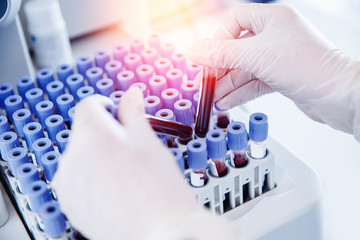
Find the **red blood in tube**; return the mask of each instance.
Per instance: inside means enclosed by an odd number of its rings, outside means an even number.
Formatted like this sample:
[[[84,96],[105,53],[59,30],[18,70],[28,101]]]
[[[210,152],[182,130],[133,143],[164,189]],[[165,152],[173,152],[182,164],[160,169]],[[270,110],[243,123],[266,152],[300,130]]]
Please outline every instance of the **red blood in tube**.
[[[216,167],[219,177],[222,177],[226,175],[227,171],[225,163],[222,161],[214,161],[216,166]]]
[[[233,161],[235,165],[235,167],[239,167],[237,168],[243,167],[247,165],[246,157],[245,154],[239,153],[235,153],[233,157]]]
[[[229,126],[230,120],[228,116],[224,116],[224,115],[222,116],[218,116],[217,119],[217,126],[221,128],[227,128],[228,124]]]
[[[167,120],[155,117],[150,115],[145,115],[148,120],[154,131],[160,134],[163,134],[181,138],[188,138],[192,137],[193,131],[191,127],[192,126],[187,125],[174,121]]]

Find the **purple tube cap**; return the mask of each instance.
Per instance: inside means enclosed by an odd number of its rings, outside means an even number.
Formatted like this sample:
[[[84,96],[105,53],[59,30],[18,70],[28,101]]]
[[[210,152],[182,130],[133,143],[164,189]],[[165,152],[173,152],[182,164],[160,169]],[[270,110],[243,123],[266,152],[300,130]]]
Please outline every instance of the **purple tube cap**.
[[[166,120],[175,120],[175,117],[173,111],[169,109],[161,109],[156,112],[155,116]]]
[[[228,144],[229,148],[230,149],[234,151],[239,151],[244,150],[247,146],[248,141],[248,137],[245,125],[244,123],[235,121],[235,122],[230,123],[227,127]]]
[[[60,237],[64,232],[66,229],[66,223],[64,214],[61,212],[60,207],[58,203],[54,201],[49,201],[42,205],[39,212],[41,218],[42,218],[44,226],[44,232],[51,237],[54,238]]]
[[[206,141],[207,145],[208,157],[212,159],[221,159],[225,157],[227,150],[226,140],[226,136],[224,132],[221,130],[217,129],[209,131],[206,135]]]
[[[250,139],[254,141],[255,142],[262,142],[266,140],[268,136],[268,119],[266,115],[262,113],[254,113],[250,116],[249,123],[249,131]]]
[[[206,144],[203,140],[199,139],[195,139],[188,142],[187,146],[188,158],[188,167],[194,170],[201,170],[206,168],[207,164],[207,149]]]

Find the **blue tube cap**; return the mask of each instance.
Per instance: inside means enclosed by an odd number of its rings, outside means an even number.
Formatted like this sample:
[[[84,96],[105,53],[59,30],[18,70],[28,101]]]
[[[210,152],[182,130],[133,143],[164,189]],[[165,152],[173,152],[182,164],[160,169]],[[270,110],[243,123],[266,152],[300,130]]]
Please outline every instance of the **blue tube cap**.
[[[41,124],[37,122],[31,122],[27,124],[23,127],[23,129],[24,135],[28,149],[32,151],[33,149],[32,145],[37,139],[44,138],[44,132],[43,132]]]
[[[255,142],[262,142],[266,140],[268,136],[268,119],[266,115],[262,113],[255,113],[251,115],[249,121],[249,131],[250,139],[254,141]]]
[[[54,150],[51,140],[47,138],[40,138],[36,140],[35,140],[32,145],[35,156],[36,162],[38,166],[42,167],[42,162],[41,160],[43,155],[48,152]]]
[[[86,72],[86,77],[88,81],[90,86],[91,86],[95,89],[96,89],[96,85],[97,81],[98,81],[103,78],[103,72],[102,68],[98,67],[91,67],[93,68],[89,68]]]
[[[19,78],[16,83],[19,94],[24,100],[26,100],[25,95],[25,93],[29,90],[33,88],[35,88],[35,86],[34,82],[30,76],[24,76],[20,78]]]
[[[75,106],[75,104],[74,97],[70,94],[63,94],[59,96],[56,101],[57,103],[58,109],[60,114],[64,119],[64,121],[69,121],[69,117],[68,113],[69,109],[70,109]]]
[[[30,159],[27,154],[27,150],[21,147],[17,147],[12,149],[8,152],[8,164],[11,171],[13,175],[17,178],[17,170],[21,165],[26,163],[30,163]]]
[[[175,116],[172,110],[168,109],[161,109],[156,112],[155,116],[166,120],[175,120]]]
[[[201,170],[207,167],[207,149],[206,144],[203,140],[199,139],[195,139],[188,142],[187,146],[188,160],[188,167],[194,170]]]
[[[13,122],[13,113],[18,110],[24,108],[22,97],[19,95],[11,95],[5,99],[5,108],[7,113],[10,120],[11,121]]]
[[[17,179],[19,180],[20,190],[22,193],[26,194],[28,189],[28,186],[33,182],[40,180],[40,177],[36,166],[32,163],[25,163],[18,167],[17,172]]]
[[[28,123],[32,122],[33,120],[31,114],[31,112],[27,109],[19,109],[13,113],[13,122],[17,133],[19,137],[24,137],[23,127]]]
[[[227,128],[228,142],[229,149],[233,151],[239,151],[243,150],[247,147],[248,141],[248,137],[245,125],[244,123],[235,121],[235,122],[230,123]]]
[[[42,205],[39,213],[44,225],[44,232],[49,236],[53,238],[55,238],[59,237],[63,234],[66,229],[66,223],[64,214],[61,212],[60,207],[58,203],[54,201],[49,201]]]
[[[14,95],[14,92],[12,87],[11,84],[7,83],[4,83],[0,84],[0,108],[4,109],[5,107],[5,106],[4,102],[7,97],[11,95]]]
[[[115,103],[113,104],[118,105],[121,99],[125,92],[120,90],[116,91],[114,91],[114,92],[110,94],[110,99]]]
[[[60,153],[63,153],[69,140],[71,132],[71,130],[62,130],[56,135],[57,145],[59,149]]]
[[[36,77],[38,85],[45,93],[46,91],[46,87],[50,82],[54,81],[54,77],[52,72],[51,69],[47,68],[43,68],[36,72]]]
[[[225,133],[221,130],[217,129],[209,131],[206,135],[206,140],[208,155],[209,158],[214,159],[221,159],[225,157],[227,150]]]
[[[57,97],[65,93],[64,84],[63,82],[59,81],[52,81],[54,82],[50,82],[46,87],[47,92],[48,94],[49,100],[53,102],[53,103],[57,103],[56,102]]]
[[[39,120],[39,121],[44,128],[46,127],[45,122],[47,117],[48,117],[55,114],[54,105],[51,101],[45,100],[46,101],[42,101],[37,104],[36,105],[36,109]]]
[[[80,88],[79,88],[77,92],[77,97],[79,100],[80,101],[87,97],[92,95],[95,94],[95,91],[93,87],[89,86],[84,86]]]
[[[170,148],[170,150],[173,154],[175,158],[175,160],[177,163],[182,173],[185,171],[185,165],[183,156],[182,151],[178,148]]]
[[[111,93],[115,91],[113,80],[112,80],[108,78],[104,78],[100,80],[96,83],[96,88],[98,93],[105,96],[109,97]]]
[[[4,133],[5,132],[11,131],[11,128],[9,123],[8,122],[7,118],[4,116],[0,116],[0,134]]]
[[[32,113],[33,114],[37,114],[36,111],[36,104],[42,101],[44,101],[44,97],[43,92],[40,88],[35,88],[28,90],[25,94],[26,99],[29,105],[30,110]]]
[[[69,120],[71,126],[73,122],[73,119],[75,111],[75,107],[73,107],[69,109],[68,112]]]
[[[41,160],[43,165],[45,177],[48,181],[52,181],[53,177],[55,174],[57,170],[59,160],[61,155],[56,151],[52,151],[48,152],[43,155]]]
[[[65,130],[66,128],[64,121],[62,116],[58,115],[52,115],[47,118],[46,117],[45,123],[46,127],[50,140],[54,143],[56,143],[56,134],[62,130]]]
[[[78,71],[81,75],[85,76],[87,70],[91,68],[93,66],[92,59],[93,58],[86,56],[82,56],[84,57],[79,57],[76,62],[77,67]]]
[[[16,133],[12,132],[6,132],[0,135],[0,146],[1,156],[3,160],[8,161],[8,152],[12,149],[16,147],[20,147],[20,144],[17,136]]]
[[[66,81],[67,77],[73,74],[74,74],[74,72],[72,66],[68,64],[61,64],[56,67],[56,71],[59,81],[61,81],[66,87]]]
[[[29,204],[32,211],[38,214],[42,205],[47,202],[52,201],[52,198],[49,189],[48,190],[46,183],[43,181],[39,180],[33,182],[29,184],[27,190],[26,190],[28,198],[30,203]]]
[[[84,81],[84,77],[80,74],[73,74],[67,77],[69,78],[66,79],[66,83],[70,92],[73,96],[77,96],[76,94],[78,89],[84,86],[85,86]]]

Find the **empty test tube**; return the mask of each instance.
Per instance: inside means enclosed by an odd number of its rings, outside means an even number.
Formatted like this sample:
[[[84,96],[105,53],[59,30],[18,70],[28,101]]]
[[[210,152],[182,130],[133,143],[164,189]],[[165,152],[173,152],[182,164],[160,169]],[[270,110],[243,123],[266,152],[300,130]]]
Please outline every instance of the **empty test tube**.
[[[130,48],[132,53],[135,53],[140,54],[140,52],[144,49],[144,45],[145,46],[143,41],[139,39],[133,39],[130,43]]]
[[[8,83],[3,83],[1,84],[0,85],[0,108],[4,109],[5,108],[5,104],[4,103],[6,98],[11,95],[14,95],[14,92],[12,86]]]
[[[11,128],[7,118],[4,116],[0,116],[0,134],[10,131],[11,131]]]
[[[29,90],[25,93],[25,96],[28,103],[30,110],[32,113],[32,114],[36,115],[36,104],[42,101],[44,101],[44,97],[43,92],[40,88],[34,88]]]
[[[58,115],[52,115],[48,117],[47,117],[45,121],[45,123],[48,135],[50,139],[53,143],[56,143],[56,134],[61,131],[66,129],[66,127],[62,116]]]
[[[11,149],[8,153],[8,165],[12,175],[17,178],[18,177],[17,173],[17,169],[23,164],[28,163],[30,163],[30,159],[28,155],[27,156],[27,151],[25,148],[19,147],[18,147]]]
[[[46,87],[47,92],[48,94],[49,100],[53,102],[53,103],[57,103],[56,102],[57,97],[65,93],[64,83],[60,81],[52,81],[54,82],[50,82]]]
[[[33,147],[32,146],[34,142],[38,139],[43,138],[45,137],[42,128],[41,124],[37,122],[31,122],[27,124],[23,127],[23,130],[26,143],[27,146],[30,151],[33,151]]]
[[[266,115],[262,113],[255,113],[250,116],[249,123],[250,148],[250,153],[253,158],[262,158],[266,156],[266,146],[265,142],[267,138],[268,134],[268,119]]]
[[[126,91],[130,86],[132,84],[135,82],[135,76],[134,72],[133,72],[129,70],[125,70],[121,72],[117,75],[117,85],[119,89],[119,90]]]
[[[70,93],[74,96],[76,96],[77,90],[82,87],[85,86],[84,81],[84,77],[80,74],[72,74],[66,79],[66,83],[68,87]]]
[[[35,86],[34,82],[30,76],[24,76],[20,78],[19,78],[16,83],[19,94],[23,99],[24,101],[26,100],[25,93],[30,89],[35,88]]]
[[[11,95],[6,98],[4,103],[5,105],[6,112],[10,121],[13,122],[13,113],[18,110],[24,108],[23,100],[21,96],[19,95]]]
[[[36,77],[38,85],[46,94],[46,88],[47,84],[54,80],[54,76],[52,71],[50,70],[52,69],[44,68],[36,72]]]
[[[120,91],[120,90],[118,91],[114,91],[114,92],[110,94],[109,98],[113,101],[115,105],[118,105],[121,99],[125,92],[124,91]]]
[[[38,171],[36,166],[32,163],[26,163],[24,164],[23,164],[17,168],[17,178],[19,182],[19,189],[21,192],[22,193],[26,194],[28,189],[29,185],[33,182],[40,180],[39,172]]]
[[[248,143],[248,136],[246,130],[245,124],[241,122],[233,122],[228,125],[227,130],[228,142],[228,146],[231,152],[231,157],[230,161],[232,166],[239,168],[246,166],[248,162],[245,151]]]
[[[33,150],[36,160],[36,162],[37,166],[41,167],[43,166],[41,160],[43,155],[48,152],[54,150],[51,140],[47,138],[40,138],[36,140],[35,140],[32,145]]]
[[[63,94],[58,97],[56,101],[60,115],[63,117],[65,122],[68,121],[69,121],[69,117],[68,113],[69,109],[75,106],[75,103],[74,98],[72,95],[68,94]]]
[[[185,169],[185,164],[182,151],[178,148],[170,148],[169,150],[173,153],[175,160],[177,163],[180,169],[181,173],[184,173]]]
[[[161,94],[161,97],[163,108],[170,109],[174,111],[174,105],[177,100],[179,100],[179,91],[176,89],[172,88],[168,88],[164,90],[163,90]]]
[[[124,64],[126,69],[131,71],[134,72],[136,71],[136,68],[142,64],[142,60],[139,54],[135,53],[130,53],[126,55],[124,59]]]
[[[174,52],[171,57],[171,60],[174,66],[174,68],[180,69],[183,73],[184,74],[186,74],[187,66],[187,62],[185,57],[183,53],[178,52]]]
[[[145,48],[147,49],[143,49],[140,54],[142,58],[144,63],[147,64],[151,65],[153,66],[155,61],[158,57],[158,50],[154,48]]]
[[[56,151],[49,151],[43,155],[41,160],[43,165],[45,178],[50,182],[51,182],[57,170],[59,159],[60,161],[60,153],[59,153]]]
[[[142,64],[136,68],[136,74],[138,81],[142,82],[148,86],[149,86],[149,80],[154,74],[154,68],[150,65],[146,64]]]
[[[44,128],[46,127],[45,122],[46,118],[50,116],[55,114],[54,105],[51,101],[45,100],[46,101],[42,101],[37,104],[36,105],[36,110],[38,118],[40,123],[43,127]]]
[[[96,88],[98,93],[104,96],[109,97],[111,93],[115,91],[115,89],[113,81],[109,78],[104,78],[100,80],[96,83]]]
[[[114,59],[120,61],[123,65],[124,63],[124,59],[127,54],[128,54],[128,50],[126,45],[124,44],[119,44],[115,46],[114,45],[113,52],[113,57]]]
[[[161,92],[166,89],[167,84],[166,83],[166,78],[163,76],[159,75],[155,75],[150,78],[148,82],[149,84],[149,86],[150,94],[156,96],[160,98],[161,96]]]
[[[17,136],[16,133],[12,132],[5,132],[0,135],[0,144],[1,158],[6,161],[8,161],[8,152],[12,149],[18,147],[20,147],[20,144]]]
[[[184,81],[181,86],[181,90],[182,96],[183,99],[187,99],[191,101],[192,101],[193,105],[194,104],[193,100],[194,94],[198,92],[198,90],[195,86],[194,82],[192,81]]]
[[[59,132],[58,133],[56,136],[56,142],[60,153],[63,153],[69,140],[71,132],[71,130],[63,130]]]
[[[194,80],[199,73],[202,69],[202,67],[200,65],[191,63],[188,63],[187,66],[187,80]]]
[[[74,72],[72,66],[68,64],[61,64],[56,67],[56,71],[58,78],[59,82],[60,80],[66,87],[66,81],[67,77],[73,74],[74,74]]]
[[[145,113],[155,116],[156,112],[161,109],[161,102],[159,97],[155,96],[149,96],[144,99],[145,111],[147,112]]]
[[[89,85],[93,87],[95,90],[97,81],[98,81],[103,78],[103,72],[102,68],[98,67],[91,67],[93,68],[89,68],[86,72],[86,78],[88,81]]]
[[[173,88],[180,89],[181,86],[183,82],[183,72],[179,69],[174,69],[176,68],[172,69],[171,69],[166,72],[167,84],[169,88]]]
[[[32,212],[39,213],[40,211],[41,206],[45,204],[44,203],[48,202],[52,200],[52,197],[48,188],[45,182],[40,180],[38,180],[29,184],[27,188],[27,194],[29,202],[29,206]]]
[[[214,129],[216,130],[209,131],[206,135],[206,140],[208,156],[210,159],[210,170],[212,175],[216,177],[222,177],[226,175],[227,173],[227,169],[225,163],[225,157],[227,152],[226,137],[224,132],[220,130]]]
[[[84,76],[85,78],[86,74],[86,71],[91,68],[93,67],[93,63],[91,57],[87,56],[85,56],[77,58],[76,62],[78,73]],[[65,81],[68,76],[72,74],[72,73],[65,77]]]
[[[146,84],[145,84],[141,82],[138,82],[131,84],[129,88],[136,87],[140,89],[142,93],[144,98],[147,96],[147,88]]]
[[[77,92],[77,97],[79,100],[80,101],[85,98],[91,95],[95,94],[95,89],[90,86],[84,86],[80,88],[79,88]]]
[[[59,238],[63,235],[65,234],[66,226],[66,222],[64,214],[61,211],[58,203],[54,201],[50,201],[45,203],[41,206],[39,213],[42,220],[42,224],[44,227],[43,231],[51,238]]]
[[[156,74],[165,76],[167,71],[171,69],[171,61],[167,58],[159,58],[154,62],[154,66]]]
[[[107,51],[101,50],[99,50],[94,53],[95,66],[96,65],[98,67],[102,68],[104,71],[105,65],[106,63],[110,61],[110,57],[109,53],[105,52]]]
[[[33,121],[31,114],[31,112],[27,109],[20,109],[16,111],[15,111],[13,115],[13,122],[18,136],[24,138],[24,133],[23,129],[25,125]]]
[[[197,187],[201,187],[205,185],[207,181],[206,169],[207,165],[207,150],[206,145],[204,141],[200,139],[196,139],[189,141],[187,145],[188,161],[188,165],[191,170],[190,175],[190,181],[191,185]]]

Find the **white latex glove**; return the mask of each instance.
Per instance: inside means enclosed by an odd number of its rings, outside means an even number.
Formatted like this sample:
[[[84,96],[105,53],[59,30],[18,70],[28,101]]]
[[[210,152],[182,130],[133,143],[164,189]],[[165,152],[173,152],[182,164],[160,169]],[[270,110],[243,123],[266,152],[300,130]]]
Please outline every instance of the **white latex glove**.
[[[97,95],[82,100],[76,108],[74,119],[72,135],[60,162],[52,184],[56,192],[61,208],[75,228],[91,239],[210,239],[214,237],[221,239],[225,233],[225,238],[232,239],[233,232],[227,222],[210,214],[197,204],[195,197],[191,192],[172,155],[162,144],[151,128],[144,116],[144,110],[142,94],[138,88],[132,88],[123,97],[119,105],[118,116],[122,124],[118,122],[105,110],[105,106],[112,103],[110,99]]]
[[[193,45],[187,53],[189,59],[196,63],[212,67],[223,69],[226,74],[219,77],[215,94],[215,100],[219,109],[228,109],[256,98],[262,95],[276,91],[293,100],[298,107],[314,120],[327,124],[335,128],[354,135],[360,142],[360,61],[349,57],[330,43],[303,17],[289,6],[277,4],[244,4],[231,9],[227,15],[224,22],[216,32],[214,39],[200,41]]]

